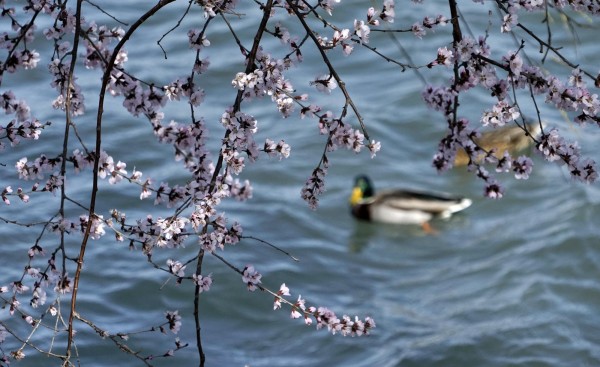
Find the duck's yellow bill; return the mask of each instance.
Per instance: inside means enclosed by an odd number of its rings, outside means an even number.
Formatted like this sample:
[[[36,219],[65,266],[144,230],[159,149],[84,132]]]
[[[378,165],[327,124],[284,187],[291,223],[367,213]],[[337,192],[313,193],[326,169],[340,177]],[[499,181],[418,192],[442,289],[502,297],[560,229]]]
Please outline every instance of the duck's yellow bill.
[[[362,191],[359,187],[355,187],[352,191],[349,201],[351,205],[355,205],[362,200],[363,196],[363,192]]]

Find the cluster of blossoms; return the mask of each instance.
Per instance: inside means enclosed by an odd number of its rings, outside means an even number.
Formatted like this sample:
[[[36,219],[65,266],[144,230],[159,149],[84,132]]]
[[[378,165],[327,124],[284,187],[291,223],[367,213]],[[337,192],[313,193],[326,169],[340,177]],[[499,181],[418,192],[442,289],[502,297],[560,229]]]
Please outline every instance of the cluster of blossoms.
[[[214,17],[219,13],[228,13],[232,11],[238,5],[238,0],[229,0],[224,2],[219,0],[205,0],[197,4],[203,7],[204,13],[204,18],[210,18]]]
[[[350,41],[354,41],[360,44],[368,44],[371,31],[371,27],[376,27],[380,25],[380,20],[389,23],[393,23],[395,18],[395,7],[394,0],[383,0],[382,9],[378,12],[374,7],[370,7],[367,11],[365,20],[354,19],[352,30],[348,28],[340,29],[332,27],[334,30],[332,39],[330,41],[327,37],[317,36],[318,44],[325,50],[332,49],[336,47],[341,47],[343,53],[346,57],[351,54],[354,48]],[[333,10],[333,1],[327,1],[318,3],[323,8],[331,15]]]
[[[344,336],[357,336],[368,335],[371,329],[376,327],[375,321],[370,317],[366,317],[364,321],[355,316],[353,320],[350,316],[343,315],[341,321],[333,311],[325,307],[306,306],[306,300],[299,295],[296,301],[292,303],[283,298],[285,296],[291,296],[289,289],[284,282],[276,294],[275,292],[274,306],[274,310],[280,309],[283,302],[290,305],[291,309],[290,317],[294,319],[303,318],[306,325],[316,324],[317,329],[325,328],[333,334],[339,333]]]
[[[239,175],[244,167],[244,158],[239,156],[239,152],[244,152],[252,163],[258,158],[259,151],[258,146],[254,139],[254,135],[257,131],[257,120],[252,116],[242,112],[233,112],[231,108],[221,116],[221,124],[227,129],[228,133],[227,139],[223,142],[222,153],[225,160],[235,173]]]
[[[379,19],[389,23],[393,23],[395,16],[395,6],[393,0],[384,0],[383,5],[381,12],[376,12],[375,8],[371,7],[367,10],[367,16],[366,21],[360,20],[354,20],[354,33],[359,39],[361,43],[369,43],[370,26],[380,26]]]
[[[83,115],[85,111],[85,101],[83,92],[75,78],[71,78],[70,62],[70,55],[73,51],[72,46],[68,41],[62,41],[67,35],[74,32],[77,20],[75,14],[72,10],[43,1],[43,11],[51,15],[55,22],[49,27],[42,31],[47,40],[54,42],[56,51],[55,57],[48,65],[48,69],[53,78],[51,86],[57,90],[59,94],[53,102],[54,108],[64,110],[68,109],[73,116]],[[120,28],[109,28],[105,26],[98,26],[93,22],[87,24],[84,19],[80,27],[85,34],[84,43],[86,50],[84,57],[84,64],[86,68],[93,69],[102,67],[106,64],[111,53],[108,48],[109,44],[123,37],[124,31]],[[127,60],[126,53],[122,53],[115,61],[115,65],[120,66]]]
[[[15,119],[13,119],[5,125],[0,124],[0,151],[5,149],[6,145],[2,140],[7,139],[12,147],[18,145],[21,139],[32,140],[38,140],[43,129],[51,123],[42,123],[36,119],[30,117],[30,108],[24,100],[18,100],[12,91],[5,91],[0,96],[0,107],[6,115],[15,115]]]
[[[67,274],[63,274],[56,268],[54,254],[48,259],[45,267],[37,267],[30,265],[33,258],[38,256],[43,257],[45,253],[42,247],[36,244],[29,249],[28,253],[30,260],[30,264],[26,266],[23,277],[19,280],[10,282],[8,286],[0,286],[0,293],[12,293],[9,310],[10,315],[13,315],[17,309],[21,310],[21,304],[16,295],[21,295],[30,294],[29,305],[34,309],[46,304],[47,300],[47,289],[52,289],[56,292],[62,294],[71,292],[71,281]],[[38,321],[30,315],[23,314],[24,320],[31,325],[35,325]],[[55,316],[57,311],[53,304],[46,310],[51,314]],[[32,287],[28,286],[23,282],[32,280]],[[0,343],[3,341],[1,337],[1,328],[0,331]]]
[[[121,230],[130,234],[130,239],[142,244],[144,253],[151,254],[154,247],[165,248],[176,248],[183,247],[184,243],[188,236],[183,231],[188,220],[185,218],[169,218],[165,219],[161,218],[155,219],[149,214],[145,219],[137,219],[135,225],[122,225]],[[115,213],[114,215],[119,215]]]
[[[205,276],[193,274],[192,277],[193,281],[198,287],[198,292],[201,293],[207,291],[209,291],[213,281],[212,276],[212,274],[207,275]]]
[[[186,169],[194,174],[194,178],[197,183],[202,186],[209,182],[213,172],[211,166],[210,153],[204,147],[208,133],[204,121],[200,120],[194,122],[188,125],[184,125],[172,120],[169,124],[163,124],[162,120],[165,116],[160,112],[153,114],[151,121],[154,133],[157,138],[161,143],[174,145],[176,161],[182,161]]]
[[[243,230],[239,223],[234,223],[231,227],[227,228],[225,221],[225,217],[218,215],[210,224],[213,229],[211,232],[201,234],[199,237],[199,241],[203,249],[211,253],[216,251],[217,247],[224,251],[225,245],[232,245],[239,242]]]
[[[90,232],[90,238],[94,239],[98,239],[104,235],[105,235],[105,224],[102,215],[94,216],[91,221]],[[88,215],[80,215],[80,226],[81,232],[85,232],[88,226],[90,221]]]
[[[266,96],[270,96],[272,101],[275,103],[279,111],[284,117],[288,117],[293,113],[295,104],[293,96],[294,88],[290,81],[286,79],[284,74],[292,65],[290,58],[281,59],[277,59],[259,49],[256,56],[256,62],[257,68],[250,73],[238,72],[232,82],[232,86],[242,92],[244,99],[249,100]]]
[[[335,30],[332,37],[331,41],[323,37],[319,37],[319,43],[323,49],[332,49],[338,46],[342,48],[342,53],[346,56],[350,55],[354,49],[353,45],[350,43],[352,39],[350,33],[350,29],[347,28],[342,30]]]
[[[255,291],[258,287],[261,282],[262,274],[255,270],[254,266],[248,265],[242,270],[242,281],[246,284],[249,291]]]
[[[175,311],[166,311],[165,315],[169,329],[173,334],[177,334],[178,333],[180,329],[182,324],[181,321],[181,317],[178,312],[177,310]]]
[[[596,182],[598,175],[595,162],[589,158],[581,158],[580,148],[576,142],[569,142],[559,135],[557,129],[551,129],[548,133],[542,134],[536,146],[539,152],[541,152],[547,161],[558,161],[563,163],[567,166],[572,178],[586,183]]]
[[[2,66],[4,70],[8,71],[10,73],[14,73],[20,68],[27,69],[31,69],[35,68],[40,60],[40,55],[34,50],[23,49],[25,50],[15,50],[7,60]]]
[[[493,127],[497,127],[502,126],[509,122],[516,120],[520,115],[520,113],[516,107],[509,105],[507,101],[501,100],[493,106],[491,110],[486,110],[483,114],[481,118],[482,125],[485,126],[491,125]]]

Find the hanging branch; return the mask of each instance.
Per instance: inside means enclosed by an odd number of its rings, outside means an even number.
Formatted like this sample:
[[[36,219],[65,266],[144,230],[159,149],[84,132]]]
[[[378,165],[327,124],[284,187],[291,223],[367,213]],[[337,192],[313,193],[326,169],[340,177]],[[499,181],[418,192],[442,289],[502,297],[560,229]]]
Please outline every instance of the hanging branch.
[[[71,346],[73,342],[73,324],[76,306],[76,301],[79,282],[84,260],[86,246],[90,236],[90,231],[95,218],[95,213],[96,197],[98,190],[98,171],[101,151],[102,121],[104,98],[114,63],[121,49],[135,31],[147,20],[165,6],[176,0],[160,0],[157,4],[143,15],[130,27],[121,40],[115,47],[112,54],[103,76],[99,97],[96,125],[96,132],[95,155],[92,186],[89,209],[89,219],[80,248],[73,284],[71,302],[71,310],[69,318],[68,329],[67,360],[70,356],[71,350]],[[79,0],[78,5],[83,1]]]

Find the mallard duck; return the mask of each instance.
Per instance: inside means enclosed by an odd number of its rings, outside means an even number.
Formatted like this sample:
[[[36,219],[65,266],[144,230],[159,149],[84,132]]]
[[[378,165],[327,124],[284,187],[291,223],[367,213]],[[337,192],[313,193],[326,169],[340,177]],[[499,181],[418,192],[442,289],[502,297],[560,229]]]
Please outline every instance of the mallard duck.
[[[495,155],[499,159],[503,157],[505,151],[514,154],[524,150],[532,144],[533,140],[529,135],[536,137],[541,131],[539,123],[535,122],[526,125],[528,134],[519,126],[507,125],[488,131],[481,133],[480,137],[473,139],[480,147],[487,151],[496,148]],[[469,157],[463,149],[458,149],[454,163],[455,166],[463,166],[469,164]]]
[[[433,217],[446,218],[457,212],[469,207],[472,203],[470,199],[445,193],[408,190],[402,189],[386,190],[376,194],[370,179],[364,175],[360,175],[355,178],[354,186],[350,198],[351,213],[356,218],[362,220],[395,224],[419,224],[428,232],[432,232],[429,222]]]

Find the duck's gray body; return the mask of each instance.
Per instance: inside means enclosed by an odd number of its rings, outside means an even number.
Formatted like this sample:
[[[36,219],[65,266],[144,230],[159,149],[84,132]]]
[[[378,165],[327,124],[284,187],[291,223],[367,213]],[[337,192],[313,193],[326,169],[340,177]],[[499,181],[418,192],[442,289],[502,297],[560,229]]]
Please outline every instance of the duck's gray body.
[[[442,192],[430,192],[398,189],[394,190],[385,190],[375,194],[374,189],[369,179],[362,174],[356,178],[355,186],[350,200],[352,213],[356,218],[368,221],[398,224],[424,224],[435,217],[446,218],[468,207],[473,203],[470,199]]]

